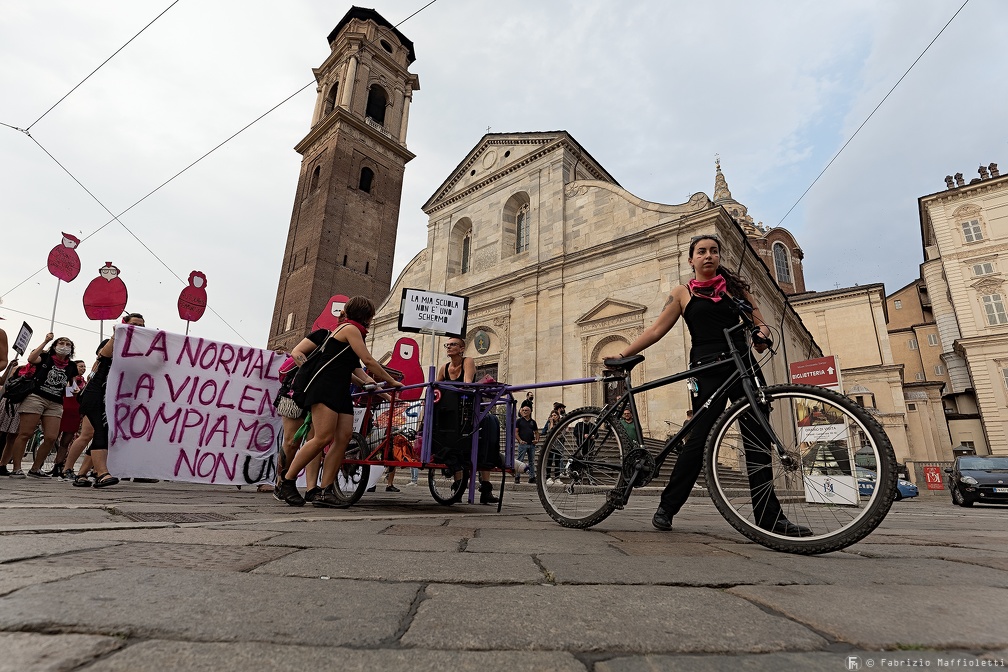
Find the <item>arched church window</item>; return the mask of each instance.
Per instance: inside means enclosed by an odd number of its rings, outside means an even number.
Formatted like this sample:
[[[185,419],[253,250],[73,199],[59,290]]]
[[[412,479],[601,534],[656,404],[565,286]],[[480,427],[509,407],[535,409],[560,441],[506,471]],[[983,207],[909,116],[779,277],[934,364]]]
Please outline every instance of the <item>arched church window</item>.
[[[369,193],[371,192],[372,182],[374,177],[374,173],[369,167],[363,167],[360,172],[359,187],[358,185],[359,190]]]
[[[525,203],[518,211],[516,217],[516,239],[515,252],[519,253],[528,249],[529,245],[530,232],[529,209],[529,205]]]
[[[369,90],[366,108],[366,116],[384,127],[387,99],[387,94],[381,86],[376,84],[371,86]]]
[[[309,187],[309,193],[313,192],[318,189],[320,177],[320,166],[316,166],[313,171],[312,174]]]
[[[339,84],[336,82],[331,87],[327,94],[324,104],[323,111],[323,116],[326,116],[332,112],[335,107],[338,93]]]
[[[779,283],[792,283],[792,278],[789,257],[786,247],[782,244],[778,242],[773,245],[773,255],[777,279]]]
[[[467,273],[470,269],[471,245],[471,229],[466,232],[462,240],[461,253],[461,273]]]

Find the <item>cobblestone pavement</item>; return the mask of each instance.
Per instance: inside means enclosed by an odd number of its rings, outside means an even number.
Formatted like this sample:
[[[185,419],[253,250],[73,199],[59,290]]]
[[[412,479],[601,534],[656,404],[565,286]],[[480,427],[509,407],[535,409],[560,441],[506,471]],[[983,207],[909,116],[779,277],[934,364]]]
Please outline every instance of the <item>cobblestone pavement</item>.
[[[531,486],[508,489],[504,509],[475,505],[438,506],[423,485],[369,494],[350,510],[293,509],[249,488],[125,482],[104,490],[72,488],[67,482],[0,480],[0,670],[306,670],[546,670],[616,672],[643,670],[837,670],[919,666],[952,667],[1004,666],[1008,651],[1008,508],[959,508],[939,497],[897,502],[879,530],[845,551],[811,558],[777,553],[750,542],[729,527],[706,498],[692,498],[666,534],[650,527],[656,493],[638,493],[628,506],[588,532],[563,529],[545,515]]]

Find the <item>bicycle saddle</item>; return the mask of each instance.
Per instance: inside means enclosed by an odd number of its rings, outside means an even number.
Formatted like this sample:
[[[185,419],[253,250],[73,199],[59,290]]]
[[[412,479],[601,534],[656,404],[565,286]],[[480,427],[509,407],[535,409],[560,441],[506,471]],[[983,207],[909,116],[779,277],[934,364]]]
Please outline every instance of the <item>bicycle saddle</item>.
[[[636,365],[645,360],[644,356],[640,354],[621,358],[607,358],[603,360],[605,367],[612,370],[620,370],[629,371],[633,369]]]

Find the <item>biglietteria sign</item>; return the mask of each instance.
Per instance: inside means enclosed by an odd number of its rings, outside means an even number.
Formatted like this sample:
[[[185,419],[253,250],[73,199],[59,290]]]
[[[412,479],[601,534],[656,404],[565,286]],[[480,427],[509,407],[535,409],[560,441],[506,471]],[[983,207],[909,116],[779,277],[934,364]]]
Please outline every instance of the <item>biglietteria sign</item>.
[[[840,387],[839,372],[835,356],[828,356],[819,358],[790,363],[790,382],[826,387],[835,389]]]
[[[398,327],[401,332],[433,333],[462,338],[465,337],[467,319],[468,297],[404,288],[403,292]]]

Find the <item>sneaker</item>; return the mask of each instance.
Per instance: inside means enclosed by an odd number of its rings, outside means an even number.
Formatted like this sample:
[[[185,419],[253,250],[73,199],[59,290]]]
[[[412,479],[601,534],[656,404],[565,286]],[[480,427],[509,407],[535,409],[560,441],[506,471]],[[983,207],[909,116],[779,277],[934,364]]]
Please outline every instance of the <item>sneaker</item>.
[[[653,526],[658,529],[664,531],[668,531],[672,529],[671,517],[667,514],[663,508],[659,507],[654,514],[652,521]]]
[[[317,507],[336,508],[347,508],[352,504],[335,493],[335,486],[331,485],[323,489],[320,494],[313,499],[312,504]]]
[[[401,490],[393,485],[392,486],[391,484],[386,486],[385,491],[388,492],[392,492],[396,493],[401,492]]]
[[[528,484],[535,484],[538,482],[537,481],[536,477],[533,476],[528,479]]]
[[[39,479],[47,477],[46,475],[39,471],[30,470],[26,473],[28,477]]]
[[[514,478],[515,485],[516,484],[520,484],[520,476],[516,474]]]
[[[22,479],[26,478],[24,471],[20,469],[16,469],[18,470],[11,471],[9,475],[10,478]]]
[[[546,485],[550,486],[555,484],[557,482],[552,478],[547,478],[546,481]]]
[[[279,498],[291,506],[304,506],[305,500],[298,490],[295,480],[282,479],[279,490]]]
[[[405,487],[417,486],[419,482],[415,481],[411,481],[413,480],[409,481],[405,484]]]
[[[73,469],[70,469],[63,471],[61,479],[65,481],[72,481],[76,478],[76,474]]]
[[[317,498],[323,493],[323,489],[319,487],[308,489],[304,495],[305,501],[309,503],[313,502]]]

